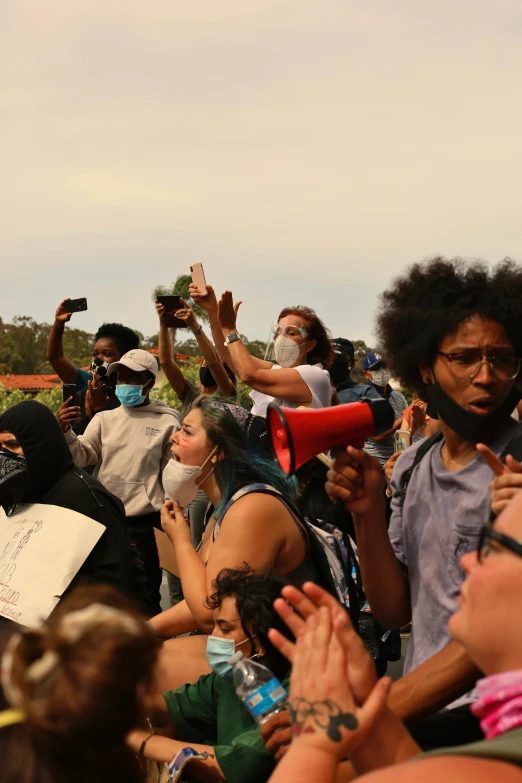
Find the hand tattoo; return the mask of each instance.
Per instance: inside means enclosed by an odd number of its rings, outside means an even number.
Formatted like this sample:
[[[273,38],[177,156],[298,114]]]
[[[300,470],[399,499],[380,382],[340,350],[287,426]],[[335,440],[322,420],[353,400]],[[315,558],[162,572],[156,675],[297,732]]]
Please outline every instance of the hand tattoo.
[[[333,701],[329,699],[311,702],[303,698],[297,698],[290,701],[289,708],[293,732],[296,737],[304,733],[314,733],[319,730],[324,730],[328,738],[334,742],[340,742],[342,738],[340,729],[342,726],[351,731],[355,730],[358,726],[358,721],[354,714],[345,712]]]

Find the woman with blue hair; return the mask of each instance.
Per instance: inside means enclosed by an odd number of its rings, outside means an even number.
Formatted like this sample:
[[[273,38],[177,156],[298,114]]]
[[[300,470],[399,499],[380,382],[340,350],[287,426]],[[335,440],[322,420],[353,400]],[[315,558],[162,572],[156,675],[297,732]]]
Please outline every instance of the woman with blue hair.
[[[223,568],[237,568],[246,563],[259,574],[272,570],[275,575],[284,575],[292,582],[299,583],[318,576],[311,556],[307,530],[287,505],[294,500],[296,489],[295,480],[287,478],[265,451],[266,426],[264,421],[235,406],[203,395],[185,418],[180,431],[171,437],[173,457],[163,473],[163,486],[171,500],[163,506],[161,514],[162,526],[175,547],[185,600],[151,620],[161,636],[171,639],[164,644],[158,672],[159,688],[166,690],[193,681],[210,670],[205,654],[206,635],[213,628],[213,614],[206,604],[214,579]],[[194,551],[188,526],[182,510],[192,499],[199,486],[211,499],[205,532],[198,551]],[[174,639],[169,638],[197,630],[204,634]]]

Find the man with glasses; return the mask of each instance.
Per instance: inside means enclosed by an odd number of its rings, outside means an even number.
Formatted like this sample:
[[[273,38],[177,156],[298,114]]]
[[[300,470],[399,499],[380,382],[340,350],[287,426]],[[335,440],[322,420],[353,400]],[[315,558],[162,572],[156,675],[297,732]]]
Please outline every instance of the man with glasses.
[[[382,491],[382,473],[379,463],[363,451],[351,448],[336,453],[327,488],[332,499],[341,498],[355,523],[363,582],[374,614],[384,627],[397,628],[414,621],[405,662],[405,677],[393,686],[390,705],[405,719],[436,712],[423,723],[417,721],[414,733],[424,748],[470,741],[479,734],[478,723],[468,710],[473,697],[470,689],[479,675],[460,646],[449,637],[447,620],[455,612],[463,575],[458,561],[461,555],[477,549],[482,526],[490,520],[492,469],[477,450],[477,444],[486,444],[498,461],[513,452],[522,428],[510,415],[522,395],[517,387],[522,351],[522,267],[507,261],[491,272],[479,263],[468,265],[439,258],[414,266],[382,295],[378,326],[378,342],[385,347],[389,365],[404,387],[414,390],[437,411],[441,432],[412,446],[398,458],[390,484],[393,494],[391,523],[387,532]]]

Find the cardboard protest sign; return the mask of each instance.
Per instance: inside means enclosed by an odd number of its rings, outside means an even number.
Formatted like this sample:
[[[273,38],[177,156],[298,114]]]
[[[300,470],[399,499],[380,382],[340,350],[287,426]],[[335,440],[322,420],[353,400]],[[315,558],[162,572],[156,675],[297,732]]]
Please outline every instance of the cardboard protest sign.
[[[77,512],[57,506],[40,504],[31,504],[22,507],[17,513],[8,517],[0,507],[0,615],[29,627],[38,627],[47,618],[105,530],[103,525]]]
[[[162,531],[154,527],[154,532],[159,558],[161,568],[169,572],[174,575],[179,577],[179,568],[175,548],[167,535]]]

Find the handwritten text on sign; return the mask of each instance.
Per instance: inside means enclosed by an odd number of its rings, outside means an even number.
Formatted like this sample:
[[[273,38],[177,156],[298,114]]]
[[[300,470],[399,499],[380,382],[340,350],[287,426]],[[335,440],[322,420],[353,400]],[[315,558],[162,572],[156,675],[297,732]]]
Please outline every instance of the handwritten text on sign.
[[[0,508],[0,615],[31,627],[38,627],[49,615],[104,531],[104,527],[90,518],[71,510],[49,505],[32,504],[23,507],[14,515],[8,518]]]

